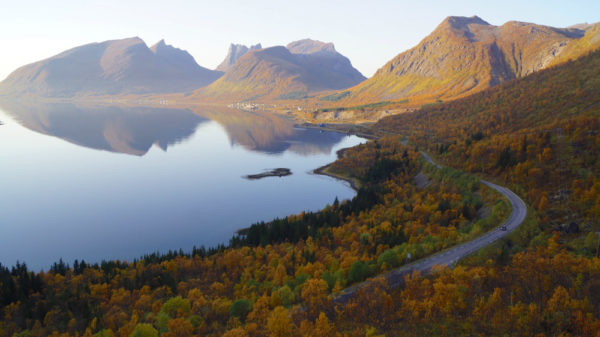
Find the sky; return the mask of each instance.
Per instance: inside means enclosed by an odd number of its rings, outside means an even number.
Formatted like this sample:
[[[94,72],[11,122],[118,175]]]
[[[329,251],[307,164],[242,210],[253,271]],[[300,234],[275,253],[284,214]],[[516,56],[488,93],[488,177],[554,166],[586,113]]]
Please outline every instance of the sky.
[[[0,0],[0,81],[19,67],[57,54],[67,49],[87,43],[138,36],[150,46],[162,39],[174,46],[188,51],[202,67],[214,69],[224,58],[230,43],[252,44],[261,43],[264,47],[283,45],[299,39],[308,38],[334,43],[338,51],[349,58],[355,67],[368,77],[397,54],[412,47],[432,31],[446,16],[478,16],[495,26],[513,20],[530,22],[557,27],[564,27],[583,22],[591,23],[600,21],[600,0],[507,0],[497,1],[477,0],[431,1],[423,0],[306,0],[298,1],[276,0],[221,0],[215,1],[193,0],[106,0],[100,1],[78,0]]]

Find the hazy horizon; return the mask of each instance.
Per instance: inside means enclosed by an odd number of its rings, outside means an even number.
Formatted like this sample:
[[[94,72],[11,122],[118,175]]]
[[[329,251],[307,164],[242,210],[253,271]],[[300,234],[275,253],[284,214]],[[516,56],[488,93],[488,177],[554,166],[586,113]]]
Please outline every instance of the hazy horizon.
[[[0,66],[0,80],[4,79],[18,67],[53,56],[65,50],[88,43],[139,36],[150,46],[162,39],[173,46],[189,51],[200,66],[213,69],[224,59],[230,43],[250,45],[260,43],[265,47],[284,45],[292,41],[308,38],[334,43],[338,51],[349,58],[354,66],[368,77],[397,54],[414,46],[434,29],[446,17],[451,15],[466,16],[476,15],[495,26],[512,20],[523,21],[557,27],[563,27],[586,22],[591,23],[600,21],[600,1],[536,1],[528,2],[506,1],[496,4],[483,3],[473,0],[447,2],[443,1],[412,2],[406,1],[380,1],[367,3],[359,1],[331,1],[324,3],[311,0],[297,4],[281,3],[273,0],[247,3],[241,1],[205,2],[189,4],[184,1],[175,1],[167,5],[159,1],[134,1],[124,2],[112,1],[84,3],[70,0],[56,2],[28,1],[6,4],[0,16],[0,42],[3,46],[3,60]]]

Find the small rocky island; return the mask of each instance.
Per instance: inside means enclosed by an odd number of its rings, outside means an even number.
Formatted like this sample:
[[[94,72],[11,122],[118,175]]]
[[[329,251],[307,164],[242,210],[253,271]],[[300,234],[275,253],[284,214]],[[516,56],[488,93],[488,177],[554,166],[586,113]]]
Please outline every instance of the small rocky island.
[[[267,177],[273,177],[275,176],[280,177],[287,176],[292,174],[291,170],[288,168],[277,168],[262,173],[249,175],[245,176],[246,179],[254,180],[257,179],[261,179]]]

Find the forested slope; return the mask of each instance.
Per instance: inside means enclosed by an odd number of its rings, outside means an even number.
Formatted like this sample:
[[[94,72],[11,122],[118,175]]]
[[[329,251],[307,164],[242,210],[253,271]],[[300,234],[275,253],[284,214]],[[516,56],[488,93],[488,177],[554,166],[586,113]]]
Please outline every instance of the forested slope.
[[[457,168],[496,177],[500,181],[511,184],[536,207],[548,226],[559,226],[565,223],[575,222],[590,231],[600,216],[600,134],[600,52],[595,52],[584,57],[553,68],[533,74],[522,80],[514,81],[469,97],[449,103],[425,106],[419,111],[382,120],[374,129],[410,136],[410,141],[436,154],[438,158]]]
[[[347,150],[343,159],[331,167],[331,171],[351,176],[360,181],[361,186],[354,200],[334,203],[317,213],[305,213],[251,226],[244,234],[232,239],[229,248],[197,249],[190,253],[174,252],[164,255],[153,254],[131,263],[112,261],[92,265],[78,260],[71,268],[61,261],[53,266],[50,271],[34,274],[21,265],[0,271],[2,316],[2,334],[8,336],[24,331],[33,335],[47,335],[55,331],[68,335],[108,335],[129,336],[136,328],[156,331],[165,336],[209,335],[218,336],[236,327],[253,336],[268,335],[277,322],[282,328],[295,330],[297,334],[313,335],[315,320],[323,313],[331,314],[328,294],[356,282],[407,262],[409,254],[415,259],[470,239],[498,224],[508,211],[505,203],[497,202],[498,196],[489,190],[481,188],[475,179],[452,172],[441,172],[430,167],[425,169],[418,153],[404,148],[398,139],[392,137]],[[426,186],[418,185],[414,178],[422,169],[428,172]],[[300,310],[300,304],[308,304],[308,311]]]
[[[382,120],[373,130],[389,135],[345,151],[342,158],[330,166],[327,172],[355,179],[360,185],[356,198],[345,202],[335,201],[320,212],[299,214],[252,226],[227,247],[150,255],[133,262],[112,261],[94,265],[78,261],[71,268],[61,261],[47,272],[31,273],[22,263],[10,269],[0,267],[0,335],[5,336],[207,336],[411,336],[438,335],[598,336],[600,329],[600,259],[596,258],[600,215],[599,131],[600,99],[600,51],[581,58],[451,103],[426,106],[419,111]],[[407,262],[409,252],[414,259],[469,239],[500,223],[509,210],[497,195],[482,187],[473,176],[449,169],[443,171],[424,164],[415,148],[424,149],[447,166],[480,175],[512,188],[532,206],[526,223],[507,239],[471,256],[453,269],[445,269],[424,278],[416,274],[406,278],[404,288],[388,289],[385,282],[376,280],[350,301],[336,304],[327,297],[348,285]],[[409,135],[408,148],[400,144]]]

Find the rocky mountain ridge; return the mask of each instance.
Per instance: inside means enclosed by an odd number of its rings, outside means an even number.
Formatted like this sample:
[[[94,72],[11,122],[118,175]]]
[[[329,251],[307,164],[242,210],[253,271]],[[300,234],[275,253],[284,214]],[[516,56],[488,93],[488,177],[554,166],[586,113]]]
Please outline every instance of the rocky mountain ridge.
[[[576,57],[600,46],[598,24],[588,27],[557,28],[516,21],[510,21],[500,26],[492,25],[477,16],[471,17],[448,17],[429,35],[416,46],[396,56],[376,72],[373,77],[351,89],[345,101],[358,102],[371,102],[389,100],[397,100],[413,97],[426,101],[451,99],[468,95],[510,80],[522,77],[565,60],[563,56]],[[590,41],[584,46],[576,46],[583,41]]]
[[[236,101],[250,99],[294,99],[303,98],[310,93],[326,90],[344,89],[360,83],[365,78],[359,71],[355,69],[347,58],[336,51],[333,44],[307,39],[290,43],[287,47],[279,46],[250,51],[240,57],[234,65],[226,72],[224,76],[210,85],[195,92],[196,96],[210,99],[231,100]]]
[[[255,50],[262,49],[262,45],[259,43],[255,45],[248,47],[244,45],[239,44],[235,44],[231,43],[227,55],[223,61],[219,65],[215,70],[225,72],[231,68],[235,64],[238,59],[249,51]]]

